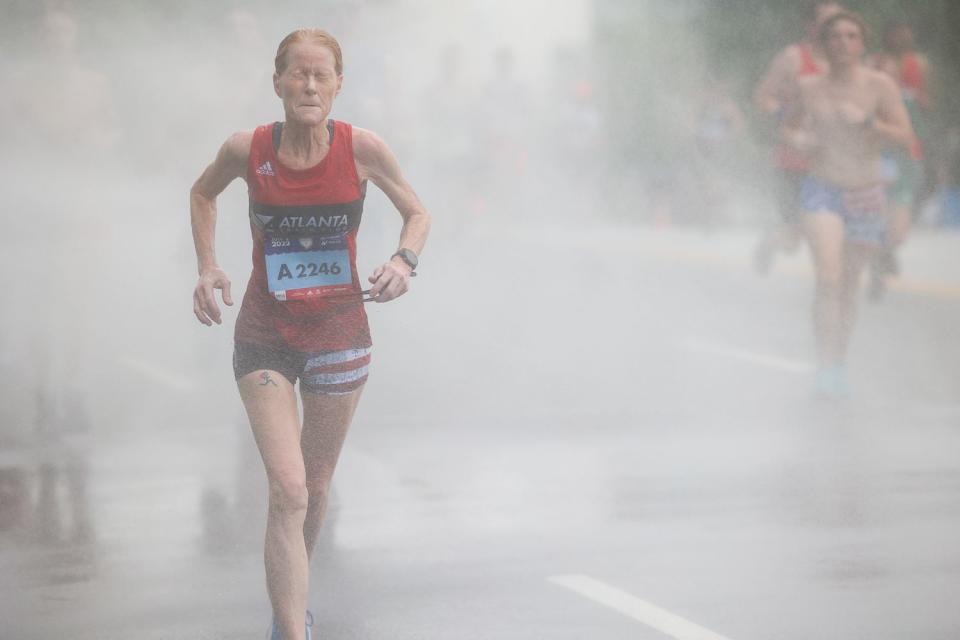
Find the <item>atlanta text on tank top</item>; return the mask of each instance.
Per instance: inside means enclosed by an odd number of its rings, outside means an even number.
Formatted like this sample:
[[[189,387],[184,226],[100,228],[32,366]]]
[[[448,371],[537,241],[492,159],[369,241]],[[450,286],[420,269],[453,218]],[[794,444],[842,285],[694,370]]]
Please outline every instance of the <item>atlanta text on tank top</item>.
[[[361,219],[365,189],[357,174],[352,145],[352,128],[349,124],[330,120],[328,124],[330,143],[328,153],[316,166],[301,170],[284,166],[277,157],[282,123],[262,125],[254,132],[247,169],[250,222],[253,241],[253,270],[236,324],[235,339],[239,342],[288,347],[310,353],[367,347],[371,344],[368,322],[359,293],[361,289],[356,264],[356,238]]]

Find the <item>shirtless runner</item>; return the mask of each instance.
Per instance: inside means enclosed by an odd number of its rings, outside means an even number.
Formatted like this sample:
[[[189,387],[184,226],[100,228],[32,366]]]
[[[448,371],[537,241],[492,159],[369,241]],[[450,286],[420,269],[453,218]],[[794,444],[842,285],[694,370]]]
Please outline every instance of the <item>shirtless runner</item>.
[[[810,167],[800,192],[803,227],[811,248],[816,275],[816,286],[813,311],[819,366],[816,378],[816,391],[826,395],[842,395],[847,391],[844,363],[855,315],[858,287],[863,267],[884,241],[886,230],[885,208],[886,196],[881,170],[881,155],[884,147],[910,148],[915,137],[897,84],[887,75],[863,65],[865,27],[861,17],[849,12],[840,12],[825,21],[818,36],[828,58],[831,70],[825,75],[800,82],[799,110],[784,124],[784,140],[809,156]]]

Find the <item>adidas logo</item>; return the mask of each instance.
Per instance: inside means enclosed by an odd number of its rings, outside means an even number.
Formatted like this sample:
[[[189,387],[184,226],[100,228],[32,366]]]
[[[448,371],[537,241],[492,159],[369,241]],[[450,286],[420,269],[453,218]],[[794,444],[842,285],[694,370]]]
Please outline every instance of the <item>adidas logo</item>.
[[[257,167],[256,173],[259,175],[270,176],[274,176],[275,173],[270,161],[267,161],[258,168]]]

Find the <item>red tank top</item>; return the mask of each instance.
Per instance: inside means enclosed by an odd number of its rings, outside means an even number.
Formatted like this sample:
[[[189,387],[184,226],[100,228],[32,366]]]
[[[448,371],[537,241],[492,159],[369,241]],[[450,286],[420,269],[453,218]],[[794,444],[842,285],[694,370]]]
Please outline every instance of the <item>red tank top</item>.
[[[817,75],[821,73],[821,69],[813,55],[812,46],[808,43],[799,43],[799,47],[801,58],[801,66],[797,74],[798,78],[810,75]]]
[[[780,169],[793,173],[805,173],[808,169],[808,161],[805,155],[787,144],[781,143],[777,149],[777,165]],[[796,75],[797,78],[821,74],[822,70],[813,55],[812,47],[809,43],[803,42],[798,45],[801,63]]]
[[[919,56],[915,53],[907,53],[900,59],[899,80],[900,86],[904,89],[914,92],[915,95],[925,90],[926,86],[926,80],[920,60]]]
[[[369,327],[360,294],[361,289],[356,264],[356,238],[361,218],[365,189],[360,183],[353,156],[352,126],[330,120],[327,125],[331,136],[329,151],[319,164],[304,170],[291,169],[281,164],[277,156],[282,123],[262,125],[254,131],[247,168],[247,176],[253,249],[253,269],[237,320],[235,341],[287,348],[313,353],[371,346]]]
[[[916,123],[917,111],[916,102],[919,97],[926,92],[926,79],[920,57],[915,53],[911,52],[904,55],[900,60],[899,75],[899,85],[911,116],[911,121]],[[923,146],[919,138],[915,138],[911,150],[911,156],[918,161],[923,158],[924,152]]]

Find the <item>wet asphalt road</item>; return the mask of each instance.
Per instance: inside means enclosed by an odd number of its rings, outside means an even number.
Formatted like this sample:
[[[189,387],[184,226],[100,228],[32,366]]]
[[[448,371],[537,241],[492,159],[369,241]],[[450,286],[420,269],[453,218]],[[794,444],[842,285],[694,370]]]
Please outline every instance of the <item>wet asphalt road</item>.
[[[880,305],[864,304],[849,363],[853,393],[843,401],[820,401],[811,395],[810,281],[802,255],[780,263],[771,277],[759,278],[748,269],[752,233],[703,234],[622,229],[586,233],[515,231],[506,239],[495,226],[478,225],[449,238],[425,258],[413,295],[370,311],[375,343],[374,369],[336,476],[335,504],[312,570],[312,602],[320,639],[495,638],[746,640],[956,639],[960,631],[960,373],[958,236],[920,233],[904,254],[904,278]],[[0,457],[6,499],[0,542],[0,639],[251,639],[264,637],[269,618],[260,553],[264,511],[263,474],[229,376],[229,331],[189,327],[189,309],[165,304],[193,286],[187,276],[165,285],[159,273],[153,296],[130,301],[157,340],[133,341],[119,328],[94,370],[114,384],[83,387],[90,408],[83,424],[68,419],[32,438],[9,439]],[[698,626],[665,627],[668,612]],[[161,337],[172,327],[187,337],[170,344]],[[235,280],[241,282],[246,251],[238,252]]]

